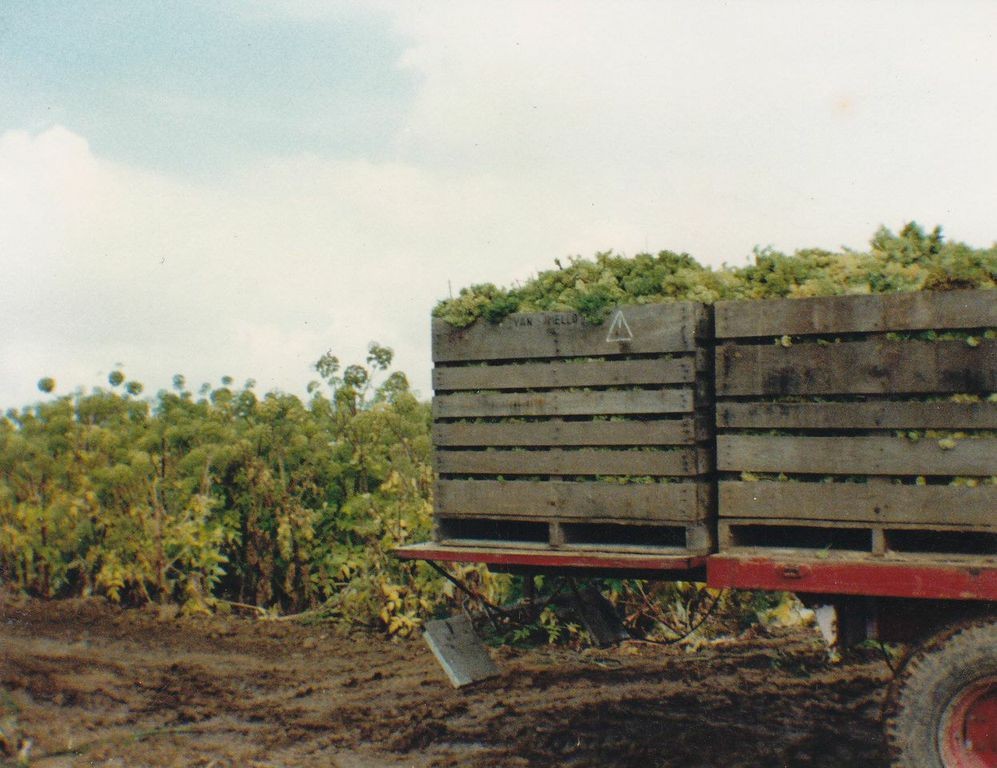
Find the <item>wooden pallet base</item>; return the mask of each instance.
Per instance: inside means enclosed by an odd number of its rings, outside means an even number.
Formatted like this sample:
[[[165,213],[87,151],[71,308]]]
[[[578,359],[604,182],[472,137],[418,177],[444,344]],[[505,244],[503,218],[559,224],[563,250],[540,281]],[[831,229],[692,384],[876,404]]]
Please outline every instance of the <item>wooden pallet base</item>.
[[[557,520],[473,518],[437,518],[435,540],[441,544],[468,547],[486,547],[507,546],[522,549],[542,551],[637,553],[657,553],[685,556],[704,556],[714,549],[711,528],[705,523],[648,524],[611,522],[581,522]]]
[[[720,552],[789,550],[827,555],[831,553],[864,553],[877,556],[890,555],[916,557],[958,556],[978,559],[982,561],[997,560],[997,529],[985,526],[955,526],[940,524],[907,525],[849,521],[818,521],[793,519],[721,518],[718,526]]]

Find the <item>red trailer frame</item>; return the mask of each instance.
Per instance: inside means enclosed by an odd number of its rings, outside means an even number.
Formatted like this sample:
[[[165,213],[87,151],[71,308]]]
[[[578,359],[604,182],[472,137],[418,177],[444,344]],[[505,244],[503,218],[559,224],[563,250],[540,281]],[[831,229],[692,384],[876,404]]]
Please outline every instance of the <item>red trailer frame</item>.
[[[981,565],[978,561],[950,562],[873,561],[838,558],[820,559],[790,555],[783,558],[772,556],[719,554],[708,557],[707,580],[709,586],[784,591],[805,594],[824,594],[881,597],[954,600],[997,601],[997,565]]]
[[[795,592],[799,594],[971,601],[997,601],[997,565],[981,564],[979,558],[965,561],[878,561],[830,556],[825,558],[809,557],[794,553],[785,556],[716,554],[705,557],[621,553],[611,554],[504,547],[475,547],[426,543],[408,546],[395,551],[400,558],[429,560],[441,562],[474,562],[523,571],[551,572],[564,569],[601,572],[627,578],[651,577],[661,579],[705,580],[711,587]]]

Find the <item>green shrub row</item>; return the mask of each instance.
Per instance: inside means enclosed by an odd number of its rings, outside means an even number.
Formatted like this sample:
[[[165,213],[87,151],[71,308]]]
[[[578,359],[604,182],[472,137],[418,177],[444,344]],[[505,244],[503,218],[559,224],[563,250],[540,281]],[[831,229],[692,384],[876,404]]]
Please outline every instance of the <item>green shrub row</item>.
[[[173,391],[160,391],[151,401],[137,396],[141,386],[112,371],[108,387],[61,396],[0,417],[0,580],[44,597],[97,594],[125,602],[180,601],[188,611],[208,610],[223,600],[278,611],[320,610],[323,614],[404,634],[453,592],[426,565],[400,562],[389,554],[398,545],[430,537],[432,502],[428,405],[415,399],[402,372],[388,373],[392,352],[373,343],[366,365],[341,366],[328,354],[317,365],[326,382],[310,384],[310,400],[276,392],[257,396],[252,382],[234,389],[230,379],[192,394],[178,375]],[[489,575],[484,586],[494,594],[499,584]],[[55,383],[44,379],[38,386],[49,391]]]

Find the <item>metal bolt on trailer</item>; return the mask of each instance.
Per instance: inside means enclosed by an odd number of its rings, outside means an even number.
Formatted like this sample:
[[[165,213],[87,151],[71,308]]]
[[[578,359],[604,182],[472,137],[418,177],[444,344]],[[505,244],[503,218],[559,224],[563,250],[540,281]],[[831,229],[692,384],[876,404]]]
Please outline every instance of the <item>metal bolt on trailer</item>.
[[[905,768],[997,768],[997,460],[997,341],[984,333],[997,327],[997,290],[808,299],[619,307],[602,326],[587,325],[572,313],[515,314],[496,326],[479,322],[463,330],[434,321],[434,442],[437,473],[436,540],[396,551],[402,558],[483,563],[512,572],[705,581],[710,587],[789,591],[816,608],[824,637],[845,646],[871,637],[912,646],[891,687],[883,715],[892,764]]]

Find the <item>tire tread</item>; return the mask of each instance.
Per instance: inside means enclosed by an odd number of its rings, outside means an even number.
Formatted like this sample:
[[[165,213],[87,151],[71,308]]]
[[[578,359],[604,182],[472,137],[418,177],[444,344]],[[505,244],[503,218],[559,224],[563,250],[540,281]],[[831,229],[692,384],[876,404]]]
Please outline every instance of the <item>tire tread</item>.
[[[993,616],[963,621],[939,631],[909,655],[893,681],[884,712],[885,732],[891,767],[896,768],[945,768],[933,746],[934,734],[926,738],[924,719],[926,715],[933,725],[936,714],[939,718],[949,700],[939,701],[938,696],[944,693],[945,683],[959,684],[960,678],[975,675],[997,674],[997,621]]]

